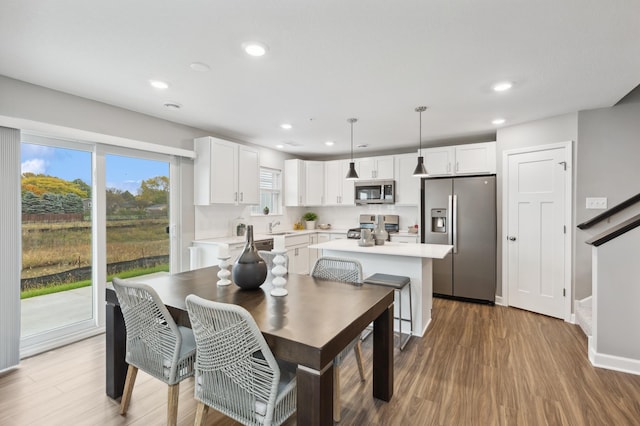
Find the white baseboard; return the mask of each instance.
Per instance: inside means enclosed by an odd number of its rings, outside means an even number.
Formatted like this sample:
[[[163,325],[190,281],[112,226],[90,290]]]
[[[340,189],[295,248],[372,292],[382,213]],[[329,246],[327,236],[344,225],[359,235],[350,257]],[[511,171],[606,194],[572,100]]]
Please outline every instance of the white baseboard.
[[[501,296],[497,296],[496,294],[495,299],[495,303],[496,305],[505,306],[505,304],[503,302],[503,297]]]
[[[596,367],[638,375],[640,375],[640,360],[633,359],[598,353],[594,350],[592,337],[588,337],[589,359],[592,365]]]
[[[27,358],[45,352],[97,335],[105,332],[105,327],[96,327],[67,334],[57,338],[49,340],[45,342],[27,346],[28,345],[21,345],[20,352],[21,359]]]

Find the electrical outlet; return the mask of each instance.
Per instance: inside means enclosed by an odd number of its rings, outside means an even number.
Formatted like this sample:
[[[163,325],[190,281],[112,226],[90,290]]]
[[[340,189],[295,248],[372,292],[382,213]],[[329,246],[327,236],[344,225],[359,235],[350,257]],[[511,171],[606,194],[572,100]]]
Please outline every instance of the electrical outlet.
[[[587,197],[586,200],[586,209],[607,209],[607,198],[605,197]]]

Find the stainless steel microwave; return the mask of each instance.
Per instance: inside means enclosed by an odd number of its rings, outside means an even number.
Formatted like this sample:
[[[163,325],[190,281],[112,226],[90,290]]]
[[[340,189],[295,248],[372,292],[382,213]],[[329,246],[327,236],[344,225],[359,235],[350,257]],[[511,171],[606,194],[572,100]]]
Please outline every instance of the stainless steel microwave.
[[[372,204],[391,204],[395,203],[395,180],[359,180],[355,182],[355,205]]]

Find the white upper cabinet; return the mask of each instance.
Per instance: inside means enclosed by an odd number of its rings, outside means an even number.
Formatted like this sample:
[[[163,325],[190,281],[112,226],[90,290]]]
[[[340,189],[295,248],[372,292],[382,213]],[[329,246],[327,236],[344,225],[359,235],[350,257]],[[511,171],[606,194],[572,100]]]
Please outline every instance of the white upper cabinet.
[[[349,168],[349,160],[334,160],[324,162],[325,172],[324,174],[325,178],[324,187],[325,191],[324,200],[324,205],[354,205],[354,181],[345,179]]]
[[[496,142],[481,143],[453,146],[424,149],[423,152],[425,164],[429,176],[454,175],[477,174],[492,174],[496,173]]]
[[[496,173],[496,142],[481,143],[455,146],[455,156],[456,160],[455,171],[456,174],[463,174]]]
[[[238,144],[224,140],[211,137],[202,137],[194,140],[194,145],[196,156],[194,163],[194,203],[198,205],[221,204],[259,204],[259,155],[257,150]]]
[[[396,186],[395,184],[396,194],[395,203],[401,205],[419,205],[420,201],[420,180],[422,179],[413,176],[413,172],[417,164],[417,154],[411,154],[395,155],[395,176]]]
[[[286,206],[319,206],[323,204],[324,192],[324,162],[320,161],[306,161],[294,159],[292,160],[285,160],[285,202]]]
[[[354,160],[359,179],[394,179],[394,156],[381,156],[379,157],[363,158]]]
[[[453,174],[453,166],[455,154],[455,148],[451,146],[452,147],[443,147],[423,149],[424,164],[427,171],[430,176],[447,175]]]

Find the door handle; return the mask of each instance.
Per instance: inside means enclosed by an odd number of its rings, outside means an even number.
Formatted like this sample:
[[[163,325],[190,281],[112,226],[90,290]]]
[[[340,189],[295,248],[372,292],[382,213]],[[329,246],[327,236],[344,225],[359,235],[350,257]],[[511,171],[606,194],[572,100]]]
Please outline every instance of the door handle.
[[[516,237],[514,236],[507,236],[507,239],[510,241],[516,241]]]
[[[453,245],[453,253],[457,255],[457,219],[458,215],[457,208],[457,195],[453,194],[453,212],[452,223]]]

